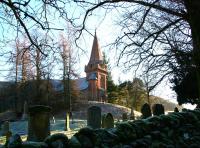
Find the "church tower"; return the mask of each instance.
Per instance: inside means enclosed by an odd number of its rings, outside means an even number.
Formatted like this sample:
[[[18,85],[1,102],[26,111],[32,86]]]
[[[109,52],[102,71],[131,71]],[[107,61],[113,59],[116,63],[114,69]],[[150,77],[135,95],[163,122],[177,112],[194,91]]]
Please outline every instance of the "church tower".
[[[90,59],[87,65],[85,66],[86,78],[89,84],[88,91],[88,100],[93,101],[106,101],[106,99],[107,93],[106,95],[107,87],[107,66],[105,65],[103,57],[99,46],[97,36],[95,30],[95,33],[91,52]]]

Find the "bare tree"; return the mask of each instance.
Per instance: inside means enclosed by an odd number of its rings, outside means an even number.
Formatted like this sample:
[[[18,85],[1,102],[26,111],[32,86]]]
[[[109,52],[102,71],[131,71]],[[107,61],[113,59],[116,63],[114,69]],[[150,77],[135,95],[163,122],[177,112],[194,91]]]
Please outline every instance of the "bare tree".
[[[30,68],[30,58],[29,51],[26,49],[28,46],[26,38],[21,39],[23,40],[16,39],[16,40],[13,46],[12,44],[13,51],[8,59],[8,64],[12,67],[9,69],[9,73],[7,77],[13,81],[14,81],[14,84],[10,83],[12,90],[12,92],[8,92],[9,95],[11,95],[7,98],[12,98],[13,100],[14,106],[15,111],[19,112],[20,110],[19,103],[21,100],[21,98],[19,96],[19,92],[20,84],[23,83],[29,79],[29,74],[32,73],[28,70],[32,70]]]
[[[39,33],[35,31],[35,32],[36,33],[32,34],[32,38],[38,45],[43,52],[48,52],[48,57],[48,58],[37,49],[33,48],[36,46],[31,46],[31,44],[27,39],[26,37],[23,37],[20,42],[19,38],[16,42],[16,48],[15,46],[16,53],[13,53],[13,57],[10,58],[15,61],[14,65],[15,69],[15,74],[16,92],[21,91],[20,93],[22,100],[21,99],[22,103],[24,100],[28,101],[32,103],[43,103],[47,104],[48,102],[49,87],[50,71],[49,69],[51,69],[54,58],[50,59],[52,60],[47,59],[52,56],[52,50],[53,44],[49,46],[51,39],[49,39],[49,37]],[[28,92],[32,95],[31,97],[24,96],[22,93],[26,93]],[[11,73],[14,71],[12,70],[9,72]],[[37,81],[32,81],[32,80],[36,80]],[[30,91],[31,91],[33,92],[31,94]],[[29,89],[32,88],[32,90]]]
[[[30,55],[28,50],[27,52],[27,48],[30,46],[27,43],[27,42],[26,38],[23,38],[23,40],[16,39],[16,40],[13,46],[12,45],[13,50],[14,51],[10,52],[10,56],[7,61],[11,66],[10,70],[9,70],[10,72],[8,77],[9,77],[15,81],[16,83],[20,81],[25,81],[30,76],[28,76],[30,72],[29,70],[30,70],[29,64],[30,62]],[[14,72],[14,76],[13,74]]]
[[[52,1],[46,0],[37,1],[31,0],[1,0],[0,3],[1,4],[0,11],[1,14],[0,19],[0,24],[2,28],[1,32],[5,37],[9,38],[9,33],[8,35],[7,30],[10,29],[11,30],[13,35],[19,36],[21,34],[26,34],[31,44],[31,46],[35,46],[35,48],[45,55],[49,54],[48,53],[44,53],[40,48],[36,42],[34,40],[31,35],[31,30],[35,29],[42,30],[48,32],[50,31],[48,30],[64,30],[57,24],[53,23],[53,21],[57,20],[62,19],[66,21],[71,22],[71,18],[69,18],[69,13],[68,15],[67,9],[69,12],[70,1],[56,0],[50,0]],[[1,38],[2,43],[6,41],[5,38]]]
[[[53,63],[55,62],[55,58],[54,51],[56,47],[54,47],[53,39],[47,34],[44,34],[37,31],[36,31],[32,34],[32,38],[36,44],[40,47],[40,49],[36,48],[35,50],[35,46],[31,46],[30,48],[32,55],[32,62],[34,67],[35,73],[34,77],[36,80],[36,92],[37,100],[34,101],[40,103],[45,104],[49,104],[49,100],[50,84],[50,77],[53,72],[50,70],[54,67]],[[43,54],[41,54],[45,52],[48,53],[48,56],[46,56]]]
[[[69,130],[69,121],[68,122],[67,120],[69,120],[69,116],[71,114],[72,108],[72,91],[74,87],[73,88],[73,84],[71,81],[72,77],[77,77],[77,73],[74,70],[75,67],[74,66],[76,62],[75,58],[73,56],[72,41],[71,43],[72,35],[70,39],[70,35],[69,32],[67,37],[66,37],[62,34],[60,34],[60,38],[59,49],[61,50],[60,53],[61,61],[63,69],[62,67],[63,76],[62,74],[63,79],[64,93],[64,100],[66,107],[66,122],[65,130]]]
[[[131,115],[133,118],[133,120],[135,116],[134,115],[134,107],[136,111],[136,107],[140,106],[139,105],[138,102],[142,102],[142,94],[144,94],[145,93],[143,81],[142,80],[138,78],[134,78],[132,83],[131,85],[131,89],[129,91],[129,95],[131,98]]]
[[[64,87],[64,94],[65,102],[67,106],[67,110],[70,111],[71,111],[71,91],[73,87],[72,86],[71,79],[77,77],[78,75],[75,68],[76,61],[77,63],[75,56],[74,58],[75,51],[72,46],[72,37],[68,32],[68,36],[66,37],[62,34],[60,34],[60,38],[59,49],[61,50],[60,53],[61,60],[62,66],[63,67],[62,70],[63,74],[62,75]]]
[[[148,70],[149,66],[148,62],[144,67],[145,67],[145,72],[143,72],[142,76],[140,77],[142,77],[144,82],[144,86],[146,89],[146,96],[148,104],[151,106],[150,96],[150,92],[154,90],[158,84],[160,82],[156,80],[159,79],[160,76],[156,74],[151,72],[151,71]]]
[[[196,67],[197,75],[200,77],[200,73],[199,69],[200,63],[200,26],[197,15],[198,17],[200,14],[200,1],[196,0],[167,0],[163,1],[159,0],[116,0],[94,1],[81,1],[77,0],[76,3],[87,8],[85,12],[85,17],[83,18],[82,27],[80,33],[84,30],[86,30],[87,20],[90,15],[93,14],[96,9],[105,9],[105,15],[111,11],[117,10],[121,13],[121,17],[118,18],[120,34],[116,39],[113,45],[115,46],[119,54],[119,63],[121,62],[125,65],[127,69],[131,69],[135,67],[136,71],[142,64],[149,63],[149,67],[147,70],[161,76],[155,84],[157,84],[165,78],[169,76],[173,76],[173,67],[177,67],[181,66],[177,63],[177,58],[181,58],[183,54],[191,54],[192,64],[188,65],[190,67]],[[200,78],[197,83],[200,84]]]

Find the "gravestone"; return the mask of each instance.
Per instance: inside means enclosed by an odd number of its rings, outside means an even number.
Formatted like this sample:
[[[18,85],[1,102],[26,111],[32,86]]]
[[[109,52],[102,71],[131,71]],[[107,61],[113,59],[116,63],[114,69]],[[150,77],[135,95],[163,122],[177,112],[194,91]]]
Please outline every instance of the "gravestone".
[[[113,128],[114,126],[114,119],[112,114],[111,113],[107,113],[105,117],[104,126],[104,128]]]
[[[101,120],[101,127],[104,128],[105,128],[105,120],[106,114],[103,114]]]
[[[141,111],[143,120],[144,119],[148,118],[148,117],[152,116],[150,105],[147,103],[146,103],[142,106]]]
[[[164,106],[161,104],[154,104],[152,108],[153,112],[153,115],[157,115],[158,116],[162,114],[165,114]]]
[[[24,103],[24,109],[22,117],[22,120],[27,120],[28,118],[28,105],[26,101]]]
[[[2,129],[1,127],[2,131],[2,136],[6,136],[9,131],[9,123],[10,122],[6,121],[2,124]]]
[[[29,107],[28,115],[28,133],[27,140],[29,141],[33,141],[37,142],[42,141],[48,136],[50,135],[50,116],[51,108],[47,106],[39,105],[34,105],[36,106]]]
[[[179,112],[179,110],[176,106],[174,109],[174,112]]]
[[[97,106],[92,106],[88,108],[87,113],[87,126],[88,126],[94,129],[99,128],[101,128],[101,108]]]
[[[127,121],[128,120],[128,116],[127,113],[123,113],[122,116],[122,121]]]

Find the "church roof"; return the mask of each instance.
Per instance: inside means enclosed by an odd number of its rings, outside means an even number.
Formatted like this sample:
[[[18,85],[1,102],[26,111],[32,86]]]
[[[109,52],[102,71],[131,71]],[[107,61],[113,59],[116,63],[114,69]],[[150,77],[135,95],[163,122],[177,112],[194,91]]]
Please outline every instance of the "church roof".
[[[87,89],[88,87],[88,80],[87,82],[86,78],[81,78],[73,80],[75,82],[74,85],[75,83],[75,88],[80,91],[83,90]],[[55,91],[63,91],[64,90],[64,86],[63,85],[62,80],[51,80],[51,83]]]
[[[54,90],[57,91],[63,91],[64,90],[64,86],[63,85],[62,80],[57,80],[54,79],[50,80],[50,82],[51,83]]]
[[[102,53],[101,52],[98,41],[96,33],[96,30],[95,32],[94,38],[93,42],[91,54],[90,58],[89,63],[90,64],[102,63],[103,61]]]
[[[87,78],[78,78],[80,79],[76,79],[75,82],[76,88],[79,90],[84,90],[88,88],[88,84],[89,85],[87,80],[85,79]]]

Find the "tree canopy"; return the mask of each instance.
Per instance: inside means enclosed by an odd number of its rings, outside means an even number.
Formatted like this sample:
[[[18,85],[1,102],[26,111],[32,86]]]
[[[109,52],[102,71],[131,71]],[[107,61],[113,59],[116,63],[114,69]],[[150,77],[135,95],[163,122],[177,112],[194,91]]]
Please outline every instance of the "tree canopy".
[[[41,30],[46,33],[53,33],[50,31],[55,30],[62,30],[65,28],[61,28],[55,21],[59,21],[59,17],[60,18],[64,19],[66,23],[71,21],[70,20],[68,15],[69,11],[67,11],[69,6],[69,2],[67,0],[66,2],[61,0],[50,0],[52,1],[46,0],[37,1],[33,0],[1,0],[0,3],[1,4],[0,9],[1,16],[0,19],[0,23],[1,27],[0,31],[3,38],[0,40],[2,44],[6,44],[7,43],[11,40],[13,36],[18,36],[26,34],[26,35],[29,40],[31,44],[30,46],[33,46],[38,49],[42,53],[47,56],[48,55],[47,53],[42,51],[40,47],[41,45],[36,42],[31,34],[31,31],[36,30]],[[11,38],[10,40],[8,39]]]

